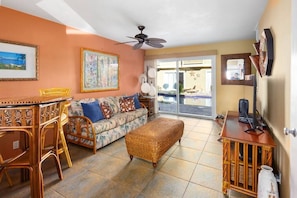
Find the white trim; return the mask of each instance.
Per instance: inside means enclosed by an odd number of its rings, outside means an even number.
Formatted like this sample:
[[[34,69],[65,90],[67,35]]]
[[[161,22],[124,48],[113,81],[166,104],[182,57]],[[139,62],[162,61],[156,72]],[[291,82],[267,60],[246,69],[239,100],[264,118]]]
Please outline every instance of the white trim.
[[[290,101],[291,99],[290,106],[290,129],[295,128],[297,127],[296,123],[297,115],[296,109],[297,105],[296,97],[297,98],[296,86],[297,64],[297,1],[293,0],[290,2],[292,3],[291,8],[292,8],[291,13],[292,14],[291,19],[291,37],[292,41],[291,48],[291,65],[290,88]],[[290,153],[289,157],[290,161],[290,196],[291,198],[296,197],[297,191],[297,175],[296,164],[297,158],[296,154],[297,150],[297,139],[290,135]]]

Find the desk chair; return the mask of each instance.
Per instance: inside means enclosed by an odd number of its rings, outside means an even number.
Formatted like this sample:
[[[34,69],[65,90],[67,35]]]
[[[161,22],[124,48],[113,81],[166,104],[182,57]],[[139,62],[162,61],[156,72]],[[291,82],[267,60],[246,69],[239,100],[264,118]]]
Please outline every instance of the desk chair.
[[[60,125],[59,130],[61,146],[59,147],[58,154],[65,153],[66,159],[69,167],[72,167],[72,161],[69,152],[65,137],[63,129],[63,126],[68,123],[68,108],[70,105],[71,104],[67,101],[63,103],[63,104],[60,111]],[[70,89],[68,88],[46,88],[44,89],[40,89],[40,96],[69,96],[70,98]]]

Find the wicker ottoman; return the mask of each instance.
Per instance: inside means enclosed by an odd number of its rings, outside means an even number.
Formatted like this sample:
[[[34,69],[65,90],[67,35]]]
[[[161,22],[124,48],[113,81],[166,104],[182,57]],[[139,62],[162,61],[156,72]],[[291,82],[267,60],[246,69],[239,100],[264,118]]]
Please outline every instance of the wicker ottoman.
[[[183,121],[179,120],[172,119],[166,118],[158,118],[130,132],[125,136],[125,140],[128,153],[132,161],[134,155],[135,156],[143,159],[153,163],[153,167],[155,168],[159,159],[160,159],[165,152],[179,140],[179,144],[183,134],[184,126]]]

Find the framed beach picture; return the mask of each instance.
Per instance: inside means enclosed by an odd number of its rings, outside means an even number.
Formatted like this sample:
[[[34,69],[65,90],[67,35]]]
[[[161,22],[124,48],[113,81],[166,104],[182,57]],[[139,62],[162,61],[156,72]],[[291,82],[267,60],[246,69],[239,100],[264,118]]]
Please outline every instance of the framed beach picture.
[[[119,90],[119,59],[118,55],[107,53],[85,48],[81,48],[81,92],[93,92],[100,91]]]
[[[0,81],[17,80],[38,80],[38,47],[35,45],[14,42],[10,41],[0,40]]]

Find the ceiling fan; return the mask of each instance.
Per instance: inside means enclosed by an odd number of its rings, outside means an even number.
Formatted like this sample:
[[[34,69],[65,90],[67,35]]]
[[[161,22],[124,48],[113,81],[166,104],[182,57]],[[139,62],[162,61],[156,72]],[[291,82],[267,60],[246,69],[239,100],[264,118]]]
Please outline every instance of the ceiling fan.
[[[136,50],[137,49],[141,48],[143,44],[144,43],[152,47],[156,48],[160,48],[164,47],[164,45],[160,43],[166,43],[166,40],[159,38],[148,38],[148,36],[147,35],[142,33],[142,32],[145,28],[145,26],[138,26],[138,28],[140,31],[141,32],[133,37],[128,36],[128,38],[134,39],[137,41],[130,41],[119,43],[116,44],[121,44],[137,42],[132,48]]]

